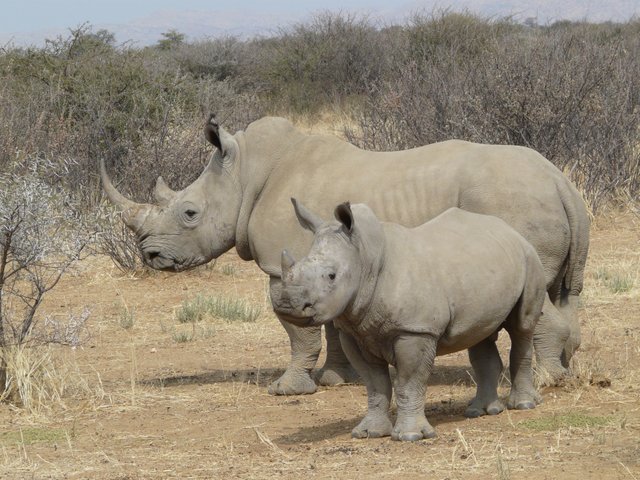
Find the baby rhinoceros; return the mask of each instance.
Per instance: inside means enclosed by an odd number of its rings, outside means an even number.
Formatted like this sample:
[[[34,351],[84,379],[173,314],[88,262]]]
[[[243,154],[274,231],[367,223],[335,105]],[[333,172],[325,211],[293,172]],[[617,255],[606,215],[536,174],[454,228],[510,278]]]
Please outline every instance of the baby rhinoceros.
[[[500,329],[505,328],[511,337],[510,372],[512,385],[508,401],[508,408],[533,409],[540,400],[533,384],[531,363],[533,330],[541,314],[546,287],[543,267],[533,247],[520,235],[500,219],[452,208],[417,228],[406,228],[394,223],[381,223],[367,205],[343,203],[335,208],[336,221],[325,222],[292,198],[299,223],[315,234],[311,250],[305,258],[297,262],[284,250],[282,254],[282,290],[272,295],[276,311],[290,322],[300,326],[313,326],[333,321],[340,332],[340,340],[347,357],[364,381],[368,395],[368,413],[351,434],[357,438],[391,436],[396,440],[412,441],[436,436],[424,413],[426,385],[436,356],[468,349],[477,385],[476,395],[465,412],[468,417],[499,413],[505,408],[496,393],[502,364],[495,342]],[[395,389],[398,418],[392,428],[389,409],[392,392],[389,364],[396,367]]]

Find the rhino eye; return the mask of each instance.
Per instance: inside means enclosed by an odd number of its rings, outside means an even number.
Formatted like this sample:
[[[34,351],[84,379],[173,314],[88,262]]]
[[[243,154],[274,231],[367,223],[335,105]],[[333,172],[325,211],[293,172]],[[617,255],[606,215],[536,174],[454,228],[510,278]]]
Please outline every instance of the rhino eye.
[[[185,216],[189,219],[191,220],[192,219],[196,216],[197,212],[194,210],[193,210],[190,209],[185,211]]]
[[[334,273],[330,273],[328,276],[330,280],[334,280],[336,278],[336,274]]]

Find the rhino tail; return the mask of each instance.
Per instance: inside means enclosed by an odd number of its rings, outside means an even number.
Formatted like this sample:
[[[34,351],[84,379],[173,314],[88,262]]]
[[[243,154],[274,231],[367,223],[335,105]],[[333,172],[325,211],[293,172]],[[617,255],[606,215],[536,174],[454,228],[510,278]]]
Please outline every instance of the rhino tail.
[[[582,290],[584,273],[589,245],[589,237],[590,219],[583,199],[580,194],[567,178],[563,177],[561,182],[557,187],[570,227],[570,243],[567,261],[567,266],[562,283],[562,296],[571,295],[578,295]]]

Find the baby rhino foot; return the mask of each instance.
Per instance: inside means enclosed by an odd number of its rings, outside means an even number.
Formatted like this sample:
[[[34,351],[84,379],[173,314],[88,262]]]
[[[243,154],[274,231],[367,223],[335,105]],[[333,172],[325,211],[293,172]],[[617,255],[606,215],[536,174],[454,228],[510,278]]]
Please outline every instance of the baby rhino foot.
[[[398,418],[391,434],[393,440],[400,441],[415,441],[432,438],[436,437],[436,433],[433,427],[429,423],[424,415],[419,416]]]
[[[317,386],[306,370],[299,370],[287,369],[283,375],[269,386],[268,393],[272,395],[291,395],[312,394],[317,390]]]
[[[476,397],[470,404],[464,413],[465,417],[470,418],[475,418],[486,415],[496,415],[502,412],[505,408],[503,403],[498,399],[491,401],[487,403]]]
[[[387,436],[389,436],[391,432],[392,426],[390,419],[385,415],[373,415],[367,414],[363,420],[352,430],[351,434],[353,438],[377,438]]]
[[[535,408],[541,402],[541,398],[539,394],[535,391],[531,392],[516,392],[512,391],[509,397],[507,405],[509,409],[516,409],[520,410],[531,409]]]
[[[351,365],[325,365],[316,373],[316,379],[320,385],[327,386],[331,386],[350,383],[355,383],[359,381],[359,377],[358,375]]]

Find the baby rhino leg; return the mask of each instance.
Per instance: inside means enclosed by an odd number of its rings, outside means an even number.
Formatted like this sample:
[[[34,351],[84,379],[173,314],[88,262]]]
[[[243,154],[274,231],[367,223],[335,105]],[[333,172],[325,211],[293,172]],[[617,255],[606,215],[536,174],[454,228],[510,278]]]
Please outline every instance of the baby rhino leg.
[[[394,344],[394,349],[397,373],[395,389],[398,409],[397,419],[392,432],[392,439],[404,441],[414,441],[426,438],[432,438],[436,436],[435,431],[426,418],[424,411],[425,396],[427,380],[432,370],[436,353],[437,340],[432,336],[428,335],[406,335],[398,337]]]
[[[389,412],[392,390],[387,361],[375,363],[366,361],[363,357],[359,347],[353,338],[340,330],[339,334],[342,347],[349,361],[366,385],[368,400],[368,408],[366,416],[352,431],[352,438],[370,438],[386,436],[390,435],[392,426],[389,416]]]
[[[470,361],[474,371],[474,375],[477,386],[477,392],[475,397],[471,402],[465,412],[465,416],[472,418],[489,414],[494,415],[503,411],[505,407],[498,397],[497,388],[503,365],[495,343],[497,337],[496,333],[468,350]]]
[[[532,280],[526,284],[520,302],[511,313],[505,325],[511,339],[510,367],[511,385],[511,390],[508,402],[509,409],[533,409],[540,401],[540,396],[537,392],[533,382],[532,361],[533,341],[534,331],[538,323],[546,295],[540,282],[536,282]]]

